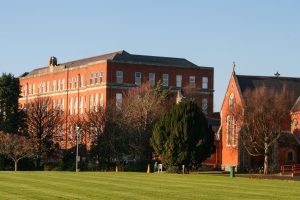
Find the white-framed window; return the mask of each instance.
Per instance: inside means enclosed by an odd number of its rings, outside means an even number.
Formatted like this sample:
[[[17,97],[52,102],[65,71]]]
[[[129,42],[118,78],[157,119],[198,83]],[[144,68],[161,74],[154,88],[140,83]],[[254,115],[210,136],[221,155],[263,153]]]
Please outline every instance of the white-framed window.
[[[195,88],[196,82],[195,76],[189,76],[189,84],[191,88]]]
[[[135,85],[136,85],[140,86],[141,84],[141,72],[135,72]]]
[[[94,84],[93,83],[93,73],[90,73],[90,85]]]
[[[78,88],[79,86],[79,76],[76,76],[75,83],[75,87]]]
[[[94,81],[96,85],[98,82],[98,72],[96,72],[95,75],[95,81]]]
[[[59,78],[58,83],[58,91],[60,91],[62,89],[61,84],[61,80]]]
[[[69,88],[72,89],[73,85],[73,78],[70,78],[69,83]]]
[[[29,85],[28,88],[29,86],[28,93],[30,94],[33,92],[31,90],[32,86],[30,83]]]
[[[54,80],[53,83],[53,90],[55,93],[56,89],[56,80]]]
[[[50,83],[51,82],[47,81],[46,92],[49,92],[50,90]]]
[[[230,146],[231,142],[230,144],[231,137],[230,139],[231,136],[230,131],[230,124],[231,122],[230,115],[227,115],[226,120],[226,142],[227,146]]]
[[[202,77],[202,88],[204,89],[208,89],[208,77]]]
[[[202,101],[202,107],[201,105],[202,109],[202,112],[206,114],[207,114],[208,106],[208,99],[207,98],[203,98]]]
[[[53,99],[52,103],[52,107],[55,111],[56,107],[56,99]]]
[[[103,98],[103,93],[100,93],[100,107],[103,107],[104,103]]]
[[[84,87],[84,77],[82,76],[80,76],[80,87]]]
[[[123,71],[116,71],[116,82],[120,84],[123,83]]]
[[[70,115],[74,114],[73,113],[73,99],[74,98],[70,97]]]
[[[162,85],[166,87],[169,86],[169,75],[167,74],[163,74],[163,81]]]
[[[182,75],[176,75],[176,87],[177,87],[181,88],[182,86]]]
[[[122,105],[122,93],[116,93],[116,107],[119,111],[121,109]]]
[[[65,79],[62,79],[61,86],[62,90],[66,89],[65,88]]]
[[[95,98],[94,103],[95,101],[94,105],[94,109],[96,113],[98,110],[98,94],[95,94]]]
[[[80,96],[80,114],[83,114],[83,96]]]
[[[93,110],[93,95],[90,95],[89,98],[89,111],[92,112]]]
[[[57,101],[57,110],[60,110],[61,108],[61,100],[59,98]]]
[[[76,95],[75,100],[75,114],[78,114],[78,97]]]
[[[232,142],[233,146],[236,146],[237,142],[237,132],[236,134],[237,130],[237,122],[235,117],[233,117],[232,123],[233,123],[232,138]]]
[[[33,84],[33,89],[32,87],[33,91],[33,94],[35,94],[35,84]]]
[[[100,81],[99,79],[100,84],[103,83],[104,79],[104,73],[102,72],[100,72]]]
[[[61,109],[63,112],[65,108],[64,107],[64,97],[61,102]]]
[[[149,73],[149,83],[151,86],[155,86],[155,73]]]
[[[45,83],[44,82],[40,85],[42,85],[41,93],[44,93],[45,91]]]

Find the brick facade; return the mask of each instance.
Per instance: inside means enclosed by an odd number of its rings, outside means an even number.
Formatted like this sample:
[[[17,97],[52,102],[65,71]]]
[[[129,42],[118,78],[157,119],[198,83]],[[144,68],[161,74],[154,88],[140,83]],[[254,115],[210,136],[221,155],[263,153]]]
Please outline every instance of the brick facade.
[[[56,58],[51,58],[48,66],[34,70],[28,73],[24,73],[20,78],[20,82],[22,89],[22,96],[19,101],[20,105],[25,109],[30,109],[27,105],[37,97],[50,97],[55,107],[63,111],[66,115],[65,134],[61,142],[63,148],[70,148],[75,140],[74,133],[70,133],[69,118],[85,113],[99,105],[105,107],[110,104],[116,104],[116,98],[123,98],[123,93],[127,90],[149,81],[154,84],[161,80],[167,82],[166,86],[175,92],[185,87],[192,87],[195,94],[195,100],[204,108],[208,116],[213,113],[214,73],[214,69],[210,67],[200,67],[184,59],[149,56],[143,56],[130,54],[124,51],[59,64],[57,64]],[[84,141],[88,143],[88,135]]]

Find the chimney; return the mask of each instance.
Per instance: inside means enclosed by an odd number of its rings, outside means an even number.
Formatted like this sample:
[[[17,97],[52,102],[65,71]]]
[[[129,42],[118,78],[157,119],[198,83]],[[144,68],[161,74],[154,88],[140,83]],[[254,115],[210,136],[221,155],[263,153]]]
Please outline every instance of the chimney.
[[[49,65],[50,67],[53,66],[57,66],[57,58],[53,56],[51,56],[49,61]]]

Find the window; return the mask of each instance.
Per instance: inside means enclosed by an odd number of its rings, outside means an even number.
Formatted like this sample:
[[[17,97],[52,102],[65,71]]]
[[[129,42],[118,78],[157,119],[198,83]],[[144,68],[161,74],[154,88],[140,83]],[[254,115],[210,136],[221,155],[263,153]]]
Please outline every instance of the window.
[[[233,127],[232,136],[233,142],[233,146],[236,146],[237,137],[236,139],[237,135],[236,133],[237,129],[237,122],[234,116],[233,119]]]
[[[62,101],[61,106],[61,110],[64,111],[64,99],[62,99],[61,103]]]
[[[41,93],[44,93],[45,91],[45,83],[44,82],[40,85],[42,85]]]
[[[93,73],[90,73],[90,85],[94,84],[93,83]]]
[[[116,107],[119,111],[121,109],[122,105],[122,93],[116,93]]]
[[[47,81],[46,92],[49,92],[50,88],[50,84],[49,81]]]
[[[81,96],[80,99],[80,114],[83,114],[83,96]]]
[[[70,101],[70,115],[74,114],[73,113],[73,100],[71,96]]]
[[[93,108],[93,95],[90,95],[89,98],[89,111],[92,112]]]
[[[56,108],[56,101],[57,100],[53,99],[52,106],[55,111]]]
[[[182,75],[176,75],[176,87],[177,87],[181,88],[182,86]]]
[[[141,72],[135,72],[135,84],[139,86],[141,85]]]
[[[95,98],[94,103],[95,101],[94,105],[94,109],[96,113],[98,110],[98,94],[95,94]]]
[[[61,85],[61,89],[64,90],[65,88],[65,79],[62,79]]]
[[[77,89],[79,87],[78,83],[79,85],[79,76],[76,76],[76,77],[75,81],[76,79],[75,86]]]
[[[29,86],[28,93],[31,94],[31,87],[32,87],[30,83]]]
[[[149,73],[149,82],[151,86],[155,86],[155,73]]]
[[[163,74],[163,84],[162,85],[166,87],[169,85],[169,75],[167,74]]]
[[[33,84],[33,94],[35,94],[35,84]]]
[[[61,83],[59,79],[57,82],[58,82],[57,85],[57,90],[60,91],[61,87]]]
[[[195,76],[190,76],[189,79],[189,83],[191,88],[195,88]]]
[[[100,85],[104,80],[104,73],[102,72],[100,72],[100,81],[99,79]]]
[[[69,88],[72,89],[73,85],[73,78],[70,78],[70,84]]]
[[[226,134],[227,132],[226,137],[226,142],[227,146],[230,146],[230,116],[228,115],[226,119]]]
[[[100,93],[100,107],[103,107],[103,93]]]
[[[78,97],[76,95],[75,100],[75,114],[78,114]]]
[[[95,84],[99,83],[98,82],[98,72],[96,72],[95,75]]]
[[[83,87],[84,85],[84,77],[82,76],[80,76],[80,87]]]
[[[202,77],[202,88],[204,89],[208,89],[208,77]]]
[[[54,80],[53,83],[53,90],[55,93],[56,89],[56,80]]]
[[[230,109],[233,109],[234,107],[235,102],[235,98],[234,93],[231,93],[229,97],[229,105]]]
[[[116,71],[116,82],[120,84],[123,83],[123,71]]]
[[[202,112],[206,114],[208,109],[208,99],[207,98],[203,98],[202,101]]]

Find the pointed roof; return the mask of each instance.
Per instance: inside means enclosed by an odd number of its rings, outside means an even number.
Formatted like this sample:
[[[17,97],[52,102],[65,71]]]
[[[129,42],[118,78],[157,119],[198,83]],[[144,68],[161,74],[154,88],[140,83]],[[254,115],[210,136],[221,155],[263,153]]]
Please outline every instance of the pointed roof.
[[[131,54],[125,51],[126,50],[123,50],[119,51],[87,58],[76,60],[58,64],[58,66],[64,66],[67,68],[71,68],[73,67],[85,65],[91,63],[101,61],[105,61],[121,63],[143,64],[148,65],[162,66],[171,67],[192,68],[197,69],[201,69],[205,68],[210,69],[214,69],[210,67],[197,66],[196,64],[195,64],[183,58],[163,57],[157,56],[139,55]],[[22,74],[21,77],[37,74],[42,71],[47,70],[48,66],[40,68],[38,68],[33,70],[27,74]]]

